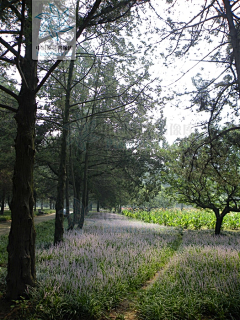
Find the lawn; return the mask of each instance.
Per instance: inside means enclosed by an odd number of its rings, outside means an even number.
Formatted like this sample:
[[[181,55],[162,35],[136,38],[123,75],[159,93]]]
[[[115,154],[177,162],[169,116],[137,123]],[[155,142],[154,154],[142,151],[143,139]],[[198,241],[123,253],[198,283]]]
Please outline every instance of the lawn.
[[[169,320],[174,319],[239,319],[240,293],[240,271],[239,254],[240,236],[238,231],[226,231],[220,236],[213,236],[213,232],[208,230],[187,230],[134,220],[121,215],[107,214],[89,217],[82,231],[75,230],[65,233],[63,243],[56,247],[52,246],[53,237],[54,221],[48,221],[36,226],[37,232],[36,256],[37,262],[37,277],[39,284],[37,288],[29,291],[31,297],[30,302],[24,301],[19,305],[23,319],[34,320],[39,319],[107,319],[110,311],[120,304],[123,299],[135,300],[138,319],[156,320],[161,319]],[[155,282],[143,289],[143,285],[160,269],[160,274]],[[6,255],[1,255],[2,265],[6,264]],[[0,242],[3,248],[7,238],[1,237]],[[5,268],[1,268],[2,280],[5,275]],[[117,319],[124,319],[123,313]]]

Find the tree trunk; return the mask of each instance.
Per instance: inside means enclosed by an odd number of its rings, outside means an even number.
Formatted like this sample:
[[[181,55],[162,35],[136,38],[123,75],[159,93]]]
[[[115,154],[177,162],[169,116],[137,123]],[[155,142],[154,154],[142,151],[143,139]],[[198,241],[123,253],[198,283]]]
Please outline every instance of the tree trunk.
[[[100,212],[100,201],[98,199],[97,204],[97,212]]]
[[[75,182],[76,190],[74,194],[74,213],[73,211],[74,217],[74,225],[79,222],[81,211],[80,191],[81,189],[81,178],[77,176]]]
[[[89,191],[87,186],[86,202],[86,206],[85,215],[88,215],[90,209],[89,206]]]
[[[63,122],[62,137],[61,146],[60,159],[58,181],[57,191],[56,210],[55,226],[54,243],[55,245],[63,240],[64,227],[63,226],[64,217],[63,213],[64,205],[64,190],[66,178],[66,167],[67,145],[67,140],[69,129],[69,123],[70,101],[71,87],[72,79],[74,64],[74,60],[71,60],[69,66],[68,81],[66,93],[66,97],[64,113]]]
[[[82,229],[84,222],[85,215],[87,207],[87,188],[88,188],[87,184],[88,174],[87,176],[88,168],[88,142],[86,145],[85,161],[84,172],[83,186],[82,201],[81,214],[80,219],[78,224],[78,228]]]
[[[224,216],[220,215],[216,218],[215,231],[215,235],[219,235],[220,234],[223,218],[223,217]]]
[[[223,209],[223,210],[221,214],[219,213],[219,209],[213,209],[216,217],[215,231],[215,235],[219,235],[220,233],[223,220],[223,218],[224,218],[226,214],[230,212],[230,209],[228,205]]]
[[[33,169],[35,148],[34,150],[35,130],[36,107],[34,91],[25,89],[21,90],[19,98],[19,108],[15,117],[17,124],[17,136],[15,140],[16,160],[14,169],[13,184],[13,196],[10,207],[12,216],[11,230],[9,235],[8,252],[7,291],[7,296],[12,299],[18,299],[20,295],[24,295],[28,285],[34,286],[36,278],[35,263],[35,232],[33,214],[33,206],[34,202],[33,193]],[[30,73],[35,73],[32,69],[35,65],[34,61],[29,61],[28,68]],[[25,71],[26,78],[30,75]]]
[[[69,172],[68,172],[69,170],[67,166],[66,171],[66,186],[65,190],[66,206],[66,214],[68,217],[70,212],[69,211]]]
[[[70,167],[66,166],[66,185],[65,189],[66,205],[66,215],[68,223],[68,229],[72,229],[71,228],[73,221],[71,219],[70,214],[69,195],[69,168]]]
[[[236,70],[237,74],[238,90],[240,93],[240,49],[239,36],[239,32],[236,28],[234,24],[234,13],[233,15],[231,4],[229,0],[223,0],[224,5],[225,7],[227,20],[228,22],[230,36],[231,40],[231,44],[233,49],[233,55],[234,57]]]
[[[2,192],[1,205],[1,209],[0,214],[3,215],[4,214],[4,210],[5,196],[5,189],[3,186]]]
[[[36,212],[37,208],[36,210],[37,204],[37,194],[35,189],[34,192],[34,196],[33,194],[34,198],[34,209]]]

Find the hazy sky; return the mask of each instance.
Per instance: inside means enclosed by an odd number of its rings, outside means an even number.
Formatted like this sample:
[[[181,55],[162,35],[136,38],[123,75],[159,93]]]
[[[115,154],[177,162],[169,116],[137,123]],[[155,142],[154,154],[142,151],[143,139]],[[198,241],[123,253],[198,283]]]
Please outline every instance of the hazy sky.
[[[154,66],[151,70],[162,79],[161,85],[164,95],[171,95],[173,91],[182,93],[186,90],[191,91],[195,89],[192,83],[192,77],[195,77],[199,72],[207,80],[217,76],[222,72],[223,67],[212,62],[198,62],[218,44],[218,38],[211,36],[212,43],[210,44],[206,41],[202,41],[196,46],[190,50],[188,56],[179,58],[171,56],[166,60],[162,57],[156,58]],[[188,96],[180,97],[175,95],[175,99],[168,102],[164,108],[164,114],[167,119],[167,130],[166,139],[171,143],[177,138],[186,136],[193,132],[196,125],[201,121],[208,118],[208,114],[194,112],[185,108],[190,105]],[[182,21],[187,22],[200,11],[200,7],[204,2],[197,0],[192,0],[188,1],[178,0],[173,1],[174,6],[167,6],[165,1],[154,0],[152,2],[158,13],[161,18],[151,18],[160,29],[166,25],[164,21],[169,17],[174,21]],[[166,54],[172,42],[166,40],[159,43],[157,50],[161,53]],[[226,120],[227,114],[226,109],[223,118]],[[156,41],[160,41],[155,34]],[[178,102],[179,106],[177,107]]]

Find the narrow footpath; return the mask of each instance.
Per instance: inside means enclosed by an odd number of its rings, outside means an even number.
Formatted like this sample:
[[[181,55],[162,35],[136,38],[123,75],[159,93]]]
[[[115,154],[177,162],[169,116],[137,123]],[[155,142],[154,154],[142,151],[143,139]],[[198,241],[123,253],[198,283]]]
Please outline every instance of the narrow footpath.
[[[173,245],[174,251],[172,255],[168,260],[164,266],[149,280],[133,295],[128,299],[128,298],[124,299],[114,310],[112,310],[103,318],[100,320],[118,320],[122,319],[127,320],[138,320],[137,310],[136,306],[138,298],[138,293],[139,291],[148,289],[156,281],[160,278],[161,274],[163,274],[171,261],[172,258],[177,254],[179,246],[181,245],[183,234],[179,234],[179,238]]]
[[[53,214],[46,214],[34,217],[34,220],[35,224],[36,224],[53,219],[55,218],[55,213],[51,213]],[[0,222],[0,236],[8,234],[10,230],[11,222],[12,221],[7,221],[5,222]]]

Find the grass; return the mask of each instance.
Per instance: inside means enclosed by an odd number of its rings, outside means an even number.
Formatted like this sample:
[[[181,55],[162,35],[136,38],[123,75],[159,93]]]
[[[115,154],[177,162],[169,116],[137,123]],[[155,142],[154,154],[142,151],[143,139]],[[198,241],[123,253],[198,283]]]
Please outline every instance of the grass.
[[[169,262],[161,276],[151,287],[139,294],[138,306],[139,318],[151,320],[192,319],[239,319],[240,307],[240,278],[239,274],[240,270],[239,250],[240,238],[239,233],[229,233],[221,236],[215,237],[208,231],[194,231],[186,230],[184,234],[183,240],[177,255]]]
[[[36,250],[38,287],[29,291],[31,297],[30,302],[23,301],[20,305],[22,309],[23,319],[33,320],[62,319],[107,319],[111,309],[119,305],[121,301],[134,295],[137,296],[137,310],[138,319],[155,320],[192,319],[239,319],[240,307],[240,261],[239,254],[240,236],[239,232],[226,231],[220,236],[213,236],[211,230],[196,230],[168,227],[128,219],[120,215],[108,215],[109,219],[99,219],[91,217],[85,224],[83,231],[66,232],[64,236],[64,243],[56,247],[52,247],[54,228],[54,221],[48,221],[36,226],[37,234]],[[160,270],[160,276],[154,283],[145,289],[141,289],[144,283]],[[1,250],[4,246],[3,242],[8,238],[0,237]],[[4,279],[5,268],[2,268],[2,278]],[[118,319],[124,319],[124,315],[120,313]],[[2,261],[7,258],[1,257]]]
[[[4,210],[4,211],[3,215],[0,215],[0,222],[4,222],[10,220],[11,220],[11,211],[9,210]]]
[[[9,210],[4,210],[4,214],[2,215],[0,215],[0,222],[3,222],[11,220],[11,211]],[[53,213],[56,211],[52,209],[44,209],[40,211],[44,213],[44,214],[48,214]],[[39,215],[43,213],[39,213],[38,210],[36,211],[34,211],[35,216],[38,216]]]
[[[197,230],[204,229],[214,229],[216,221],[215,214],[211,211],[200,209],[185,209],[182,211],[178,209],[156,209],[149,212],[142,210],[123,210],[123,214],[129,217],[134,218],[150,223],[150,222],[155,223],[162,225],[176,227],[181,227],[185,229],[193,229]],[[225,216],[223,221],[222,228],[223,229],[237,230],[240,229],[240,213],[233,213],[231,212]]]

